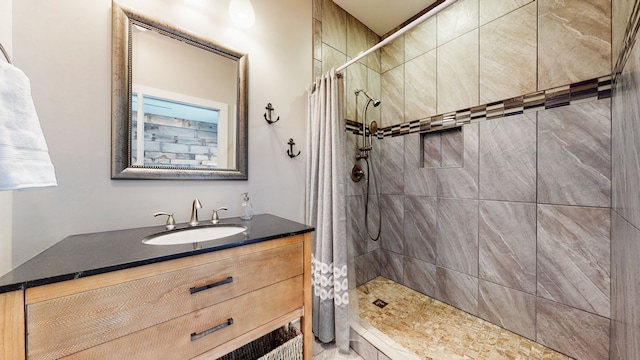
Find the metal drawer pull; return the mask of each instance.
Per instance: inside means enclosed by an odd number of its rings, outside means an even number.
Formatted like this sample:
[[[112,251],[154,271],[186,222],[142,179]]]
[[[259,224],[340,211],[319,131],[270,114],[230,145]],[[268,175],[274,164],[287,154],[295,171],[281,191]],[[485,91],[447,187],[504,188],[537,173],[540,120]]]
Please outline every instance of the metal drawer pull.
[[[191,341],[194,341],[205,336],[229,326],[233,324],[233,318],[229,318],[226,322],[199,333],[192,333],[191,336]]]
[[[213,283],[199,287],[190,288],[190,293],[192,294],[219,286],[233,282],[233,277],[229,277],[224,280]]]

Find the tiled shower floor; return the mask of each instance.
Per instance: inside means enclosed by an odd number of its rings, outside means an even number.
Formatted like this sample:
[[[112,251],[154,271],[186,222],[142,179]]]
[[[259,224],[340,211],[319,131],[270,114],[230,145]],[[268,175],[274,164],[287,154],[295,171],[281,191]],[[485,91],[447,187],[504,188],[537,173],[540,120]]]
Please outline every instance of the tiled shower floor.
[[[416,354],[422,359],[446,360],[471,359],[529,359],[566,360],[570,358],[534,342],[446,304],[382,277],[378,277],[358,288],[358,308],[360,319],[366,321],[406,349]],[[380,308],[372,303],[379,298],[388,304],[384,308]]]

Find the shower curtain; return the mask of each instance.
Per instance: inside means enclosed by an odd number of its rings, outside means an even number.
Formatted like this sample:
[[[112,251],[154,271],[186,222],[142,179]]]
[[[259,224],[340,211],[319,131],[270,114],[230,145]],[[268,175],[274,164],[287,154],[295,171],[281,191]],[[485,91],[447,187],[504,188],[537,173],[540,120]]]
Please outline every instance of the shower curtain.
[[[349,294],[347,275],[347,261],[345,183],[346,176],[344,155],[345,151],[345,123],[343,113],[343,81],[333,68],[329,73],[317,79],[309,90],[308,113],[306,182],[306,220],[308,225],[315,227],[313,242],[312,267],[313,285],[313,332],[320,341],[326,343],[334,341],[341,352],[349,350],[349,318],[348,314]]]

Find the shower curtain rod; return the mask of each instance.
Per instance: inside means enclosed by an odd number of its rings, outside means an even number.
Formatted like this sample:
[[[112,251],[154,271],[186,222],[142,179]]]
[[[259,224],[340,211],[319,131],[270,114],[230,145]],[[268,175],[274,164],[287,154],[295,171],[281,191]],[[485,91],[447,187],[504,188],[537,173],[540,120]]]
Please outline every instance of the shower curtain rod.
[[[386,45],[411,29],[445,9],[457,1],[458,0],[446,0],[441,3],[430,10],[394,33],[369,49],[359,54],[351,60],[336,69],[336,73],[345,69],[349,66],[355,63],[364,57]]]

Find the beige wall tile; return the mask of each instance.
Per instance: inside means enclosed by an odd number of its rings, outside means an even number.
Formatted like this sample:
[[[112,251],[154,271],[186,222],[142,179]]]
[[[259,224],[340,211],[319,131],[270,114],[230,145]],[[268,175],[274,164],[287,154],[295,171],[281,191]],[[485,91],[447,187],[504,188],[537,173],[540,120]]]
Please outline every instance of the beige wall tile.
[[[538,0],[539,27],[538,40],[539,52],[538,67],[538,89],[543,90],[609,74],[611,65],[611,0]]]
[[[470,107],[478,104],[479,67],[478,52],[478,30],[476,29],[456,39],[441,46],[437,50],[437,109],[438,113],[442,113]]]
[[[380,250],[380,269],[381,275],[393,281],[400,283],[403,281],[403,256],[392,251],[384,250]]]
[[[478,275],[479,260],[478,237],[478,200],[456,199],[438,198],[437,207],[437,230],[436,243],[437,254],[436,265],[461,272],[477,279]]]
[[[380,73],[381,65],[381,50],[376,50],[367,56],[368,63],[367,64],[368,67]],[[380,41],[380,37],[372,31],[370,29],[368,32],[368,48],[372,47]]]
[[[478,123],[480,127],[480,169],[479,182],[481,199],[516,201],[536,202],[536,194],[537,122],[536,113],[528,113]]]
[[[479,22],[481,26],[504,15],[534,1],[532,0],[479,0]]]
[[[313,77],[314,79],[318,77],[322,74],[322,62],[319,60],[315,60],[314,58],[313,66],[314,64]]]
[[[479,59],[480,73],[480,103],[486,103],[506,99],[536,91],[537,83],[536,73],[537,59],[537,12],[536,3],[532,3],[485,25],[480,28],[480,54]]]
[[[404,55],[404,34],[380,49],[381,51],[381,72],[385,72],[396,67],[401,64],[405,62]]]
[[[548,205],[538,204],[537,221],[537,296],[609,318],[610,314],[610,209],[606,208]]]
[[[479,316],[489,321],[530,339],[535,339],[535,317],[536,301],[535,296],[485,281],[479,280],[479,291],[478,308]]]
[[[492,201],[480,201],[479,212],[479,278],[533,295],[536,295],[536,204],[532,203]]]
[[[328,45],[324,43],[322,45],[322,73],[328,72],[332,67],[336,68],[344,64],[348,60],[345,54]]]
[[[347,14],[347,54],[350,58],[354,58],[356,56],[361,52],[365,51],[369,48],[368,33],[368,28],[358,20],[351,15]],[[360,61],[366,65],[365,58]]]
[[[612,45],[613,67],[616,63],[622,46],[622,41],[624,40],[624,36],[628,21],[633,10],[634,0],[617,0],[612,2]]]
[[[435,296],[436,288],[435,290],[436,282],[436,266],[431,263],[414,258],[406,256],[405,255],[403,265],[404,285],[424,294],[431,296]],[[377,360],[383,360],[380,356]]]
[[[427,148],[429,143],[434,142],[439,154],[439,134],[435,133],[429,134],[424,134],[424,139],[421,134],[414,133],[414,134],[405,135],[405,167],[404,171],[405,179],[405,195],[412,195],[435,196],[437,192],[437,185],[436,170],[432,168],[423,167],[421,163],[428,161],[429,154],[421,154],[421,143],[424,143],[423,147]],[[428,158],[423,160],[423,156]]]
[[[424,118],[428,116],[436,115],[436,51],[432,50],[406,63],[405,68],[405,112],[404,121],[410,121]]]
[[[436,298],[448,304],[452,305],[473,315],[477,315],[478,303],[478,278],[462,273],[442,267],[436,267]]]
[[[442,158],[441,152],[442,144],[442,136],[441,132],[433,132],[424,134],[423,140],[422,157],[422,166],[426,168],[441,168]]]
[[[404,167],[405,163],[404,152],[404,146],[405,136],[393,137],[389,139],[385,139],[380,156],[380,183],[379,188],[381,194],[404,194]],[[387,247],[387,249],[396,251],[402,254],[397,248]],[[403,223],[400,220],[400,225]]]
[[[316,60],[321,60],[322,50],[322,23],[318,20],[314,20],[313,23],[313,32],[314,30],[313,39],[313,58]]]
[[[344,53],[346,53],[346,12],[338,6],[331,0],[322,0],[322,28],[323,42]]]
[[[357,118],[361,122],[363,114],[361,112],[362,106],[364,105],[365,97],[361,95],[357,97],[357,105],[356,100],[355,90],[362,89],[367,89],[367,82],[368,72],[366,67],[358,62],[348,67],[346,70],[347,79],[345,89],[346,87],[345,95],[346,99],[345,115],[346,119],[352,120],[356,120],[356,110],[358,111]]]
[[[432,16],[432,18],[418,25],[414,28],[406,33],[405,34],[405,61],[408,61],[429,51],[436,48],[437,44],[436,39],[436,18]]]
[[[442,45],[447,42],[478,27],[478,0],[460,0],[437,15],[437,42],[438,46]]]
[[[436,262],[436,238],[437,234],[436,221],[436,217],[437,199],[433,197],[421,196],[405,196],[404,199],[404,255],[408,258],[413,258],[433,264]],[[409,274],[405,273],[405,281],[410,278]],[[435,273],[435,265],[433,269]]]
[[[381,127],[389,126],[403,122],[404,116],[404,66],[399,66],[391,70],[386,72],[381,75],[381,96],[384,102],[381,106]]]
[[[402,282],[402,262],[403,244],[404,230],[403,221],[404,197],[401,195],[386,195],[382,194],[380,198],[382,209],[382,226],[380,240],[381,238],[381,248],[395,254],[399,255],[399,262],[392,261],[400,266],[394,266],[395,269],[400,269],[399,273],[398,282]],[[395,271],[390,271],[390,273],[395,273]]]
[[[367,65],[367,67],[375,71],[379,74],[380,74],[381,52],[380,50],[376,50],[365,57],[360,61]]]
[[[323,0],[311,0],[313,1],[312,6],[312,14],[313,18],[317,20],[321,20],[322,18],[322,4]]]
[[[538,113],[538,121],[537,198],[540,203],[607,207],[611,206],[611,107],[609,98],[547,110]]]
[[[464,139],[462,129],[463,128],[460,127],[454,128],[441,132],[442,138],[441,150],[442,158],[442,162],[441,166],[444,168],[459,168],[463,167],[464,159]]]
[[[537,298],[536,335],[536,340],[540,343],[562,352],[577,359],[586,360],[608,360],[609,336],[610,320],[602,317],[541,298]]]
[[[367,84],[366,89],[370,95],[377,99],[381,99],[381,77],[379,73],[372,69],[368,69],[367,74]],[[378,122],[378,125],[380,125],[380,117],[381,109],[382,105],[376,107],[370,106],[368,111],[367,118],[370,121],[374,120]]]

